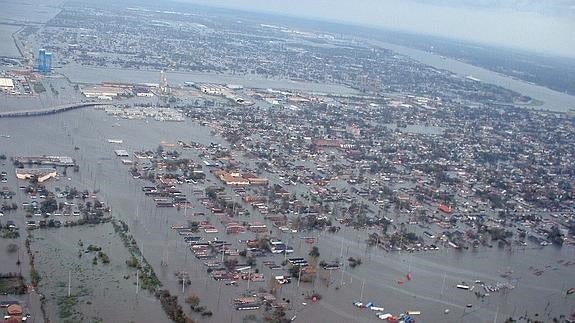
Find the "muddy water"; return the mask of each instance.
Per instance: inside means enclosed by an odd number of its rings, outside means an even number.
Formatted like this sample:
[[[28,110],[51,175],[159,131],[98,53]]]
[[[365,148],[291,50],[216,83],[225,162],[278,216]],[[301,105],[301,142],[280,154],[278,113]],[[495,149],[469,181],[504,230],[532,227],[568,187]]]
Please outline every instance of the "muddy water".
[[[287,313],[302,322],[365,322],[377,319],[372,311],[353,308],[352,301],[362,300],[371,301],[393,313],[414,310],[422,311],[419,322],[493,322],[496,317],[501,321],[511,315],[544,313],[548,299],[553,316],[572,313],[575,305],[573,297],[565,297],[565,291],[575,273],[574,266],[566,267],[557,263],[558,259],[575,260],[572,247],[536,249],[518,249],[511,252],[495,249],[457,252],[449,250],[420,253],[387,253],[383,251],[366,249],[364,242],[368,232],[344,229],[336,235],[324,234],[319,237],[318,245],[322,259],[331,260],[340,257],[361,257],[364,263],[357,268],[325,274],[330,282],[329,288],[322,280],[297,286],[297,282],[283,286],[279,296],[290,299],[292,306]],[[230,300],[246,288],[245,282],[241,282],[239,287],[226,286],[209,279],[201,262],[194,258],[176,233],[168,228],[173,224],[181,224],[192,218],[191,213],[206,210],[194,199],[194,210],[156,209],[151,200],[144,197],[140,189],[144,182],[130,177],[127,169],[113,153],[113,149],[123,148],[131,152],[141,149],[155,149],[161,141],[192,140],[207,144],[211,142],[222,142],[221,138],[211,136],[209,130],[189,122],[169,123],[119,120],[94,110],[81,110],[39,118],[13,119],[0,120],[0,129],[13,137],[2,142],[2,148],[9,155],[63,154],[73,156],[80,163],[80,172],[71,179],[81,187],[100,189],[103,200],[109,201],[115,216],[127,221],[145,255],[166,287],[176,295],[199,294],[203,306],[214,312],[211,322],[241,322],[243,317],[251,313],[237,312],[229,305]],[[471,283],[477,279],[493,284],[498,281],[506,281],[500,275],[511,270],[517,286],[513,291],[493,293],[483,300],[476,298],[473,293],[456,289],[455,285],[462,282]],[[301,242],[298,234],[278,234],[297,250],[293,256],[306,256],[311,246]],[[187,271],[193,280],[183,293],[174,272]],[[324,296],[319,303],[310,303],[301,296],[315,290]],[[267,281],[271,275],[281,275],[283,271],[271,272],[268,268],[261,270],[266,276],[266,282],[251,284],[250,288],[267,287]],[[229,236],[218,234],[240,248],[237,239],[253,238],[252,234]],[[133,288],[127,288],[115,294],[133,298]],[[124,144],[115,146],[106,142],[108,138],[124,139]],[[545,270],[541,277],[531,274],[531,265]],[[189,197],[194,186],[187,186],[182,189]],[[78,238],[60,237],[74,245]],[[283,259],[282,255],[271,257],[279,264]],[[406,281],[405,274],[412,272],[413,280]],[[113,289],[117,283],[107,281],[108,289]],[[186,156],[196,158],[193,151],[185,151]],[[110,257],[123,258],[111,250]],[[244,220],[253,221],[258,217],[254,215]],[[451,309],[450,314],[444,315],[444,309]],[[106,310],[106,305],[98,305],[100,310]],[[466,308],[465,304],[472,304],[473,308]],[[213,223],[219,224],[218,219],[212,219]],[[200,234],[207,238],[214,238],[205,234]]]
[[[95,321],[99,319],[105,322],[138,322],[147,320],[157,322],[164,321],[166,317],[162,310],[158,300],[144,292],[136,293],[136,280],[135,271],[128,268],[125,263],[129,256],[129,252],[124,247],[121,240],[113,231],[112,224],[107,224],[65,228],[35,230],[32,249],[36,251],[36,267],[43,277],[39,287],[48,298],[48,316],[52,322],[58,322],[67,319],[74,321]],[[85,249],[90,245],[98,246],[109,256],[110,264],[104,264],[100,261],[95,265],[91,262],[98,252],[85,253]],[[70,294],[78,301],[77,305],[70,307],[71,316],[65,315],[66,307],[58,304],[68,295],[68,274],[70,274]],[[80,248],[84,251],[79,258],[79,252]],[[83,247],[78,244],[81,240]]]

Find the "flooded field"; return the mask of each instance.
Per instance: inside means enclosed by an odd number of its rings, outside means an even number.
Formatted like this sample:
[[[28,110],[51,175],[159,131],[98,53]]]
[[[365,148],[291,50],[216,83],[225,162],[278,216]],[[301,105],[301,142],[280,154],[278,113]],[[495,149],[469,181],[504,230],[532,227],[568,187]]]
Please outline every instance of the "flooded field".
[[[42,278],[38,289],[43,290],[48,301],[47,315],[51,322],[104,321],[139,322],[147,320],[157,322],[167,320],[157,299],[143,291],[137,292],[135,270],[128,268],[126,261],[130,256],[119,237],[115,234],[110,223],[50,229],[38,229],[33,232],[32,249],[35,253],[36,267]],[[109,263],[103,263],[97,252],[88,250],[92,245],[109,257]],[[68,288],[70,288],[70,297],[68,297]]]
[[[382,250],[366,248],[365,240],[369,232],[344,228],[336,234],[298,233],[273,233],[295,248],[294,256],[306,257],[312,245],[302,242],[301,235],[315,235],[322,259],[360,257],[364,263],[356,268],[322,273],[314,283],[288,284],[279,289],[278,297],[291,300],[286,314],[305,322],[327,321],[334,322],[365,322],[377,319],[371,310],[354,308],[352,301],[373,302],[390,312],[421,311],[420,320],[427,322],[490,322],[513,315],[541,313],[570,313],[575,307],[573,297],[566,297],[567,277],[574,277],[575,268],[560,264],[560,260],[574,260],[571,247],[538,249],[515,247],[510,251],[490,247],[476,251],[455,251],[451,249],[413,253],[388,253]],[[78,186],[100,191],[99,195],[111,206],[114,216],[127,222],[141,249],[163,283],[189,312],[189,308],[182,299],[196,293],[204,306],[215,314],[206,320],[217,322],[240,322],[248,313],[235,311],[229,303],[247,288],[246,282],[240,282],[239,287],[229,286],[209,278],[202,261],[195,259],[179,235],[169,227],[191,220],[204,219],[191,216],[193,212],[207,212],[206,208],[194,198],[191,210],[157,209],[152,200],[142,195],[141,188],[146,182],[131,177],[126,166],[114,155],[113,150],[120,148],[130,151],[155,148],[162,141],[192,140],[206,145],[212,142],[222,142],[221,138],[212,136],[209,129],[190,122],[170,123],[143,120],[129,121],[108,116],[102,111],[89,109],[37,118],[0,120],[0,127],[12,138],[3,140],[2,147],[9,156],[50,154],[71,156],[77,160],[81,170],[69,181]],[[66,234],[59,234],[55,231],[35,231],[35,248],[45,244],[49,253],[64,260],[59,262],[38,256],[40,268],[56,278],[50,284],[54,289],[49,311],[51,318],[58,315],[57,297],[66,292],[67,271],[83,266],[76,279],[87,281],[75,283],[79,292],[91,292],[93,305],[88,305],[85,298],[79,308],[86,311],[86,317],[102,317],[93,308],[105,309],[112,305],[107,299],[126,298],[124,318],[132,320],[132,309],[150,302],[145,315],[154,315],[157,303],[153,300],[136,299],[133,278],[125,280],[121,277],[127,273],[124,263],[126,257],[114,236],[111,226],[106,224],[94,227],[66,228]],[[475,293],[455,288],[457,284],[479,280],[492,285],[510,280],[517,286],[512,290],[495,292],[486,298],[476,298]],[[90,255],[78,260],[78,242],[81,238],[85,245],[96,244],[109,252],[112,278],[106,276],[102,263],[92,267]],[[270,277],[284,273],[263,267],[265,282],[251,284],[250,289],[267,288]],[[217,237],[233,242],[233,248],[241,248],[238,239],[254,238],[250,232],[231,237],[221,233]],[[176,272],[186,272],[192,281],[183,291]],[[304,298],[315,290],[324,297],[315,304]],[[189,197],[192,190],[201,189],[205,186],[191,184],[182,188]],[[259,259],[282,263],[284,255],[275,255]],[[125,142],[120,146],[106,143],[106,138],[120,138]],[[198,161],[197,153],[185,151],[183,155]],[[94,283],[87,282],[89,276],[106,288],[96,289]],[[254,213],[246,221],[261,220],[261,215]],[[532,268],[542,268],[543,274],[534,276]],[[550,309],[541,299],[542,295],[553,304]],[[213,239],[214,235],[200,233],[206,239]],[[223,226],[214,218],[214,222],[223,232]],[[409,272],[413,276],[409,282],[405,278]],[[34,140],[38,136],[44,138],[41,142]],[[39,289],[46,291],[47,284]]]

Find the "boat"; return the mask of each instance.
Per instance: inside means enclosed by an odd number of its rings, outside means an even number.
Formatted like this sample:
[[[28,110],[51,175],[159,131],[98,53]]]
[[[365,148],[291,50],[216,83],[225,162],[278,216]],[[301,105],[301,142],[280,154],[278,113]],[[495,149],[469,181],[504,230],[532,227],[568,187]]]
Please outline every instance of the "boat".
[[[571,294],[575,293],[575,288],[569,288],[566,292],[567,295],[571,295]]]
[[[258,305],[245,305],[241,306],[237,306],[236,309],[237,310],[239,311],[244,310],[256,310],[260,308],[260,306]]]
[[[471,288],[467,285],[461,284],[459,284],[455,286],[459,289],[469,290]]]

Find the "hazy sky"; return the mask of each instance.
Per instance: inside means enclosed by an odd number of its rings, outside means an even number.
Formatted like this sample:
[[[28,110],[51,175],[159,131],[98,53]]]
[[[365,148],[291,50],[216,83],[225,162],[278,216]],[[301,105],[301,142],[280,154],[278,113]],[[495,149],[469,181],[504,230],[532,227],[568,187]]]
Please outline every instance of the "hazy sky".
[[[564,56],[575,57],[575,0],[357,0],[353,1],[347,0],[180,0],[208,5],[278,13],[289,15],[383,27],[398,30],[435,35],[509,47],[525,49]]]

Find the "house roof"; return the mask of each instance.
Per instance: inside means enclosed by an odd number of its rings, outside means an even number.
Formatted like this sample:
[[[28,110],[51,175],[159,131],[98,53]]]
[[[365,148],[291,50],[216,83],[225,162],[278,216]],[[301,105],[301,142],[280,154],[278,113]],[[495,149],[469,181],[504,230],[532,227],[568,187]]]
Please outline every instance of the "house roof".
[[[22,308],[20,305],[16,304],[11,304],[13,305],[9,305],[7,309],[7,313],[10,315],[21,315],[22,313]]]

